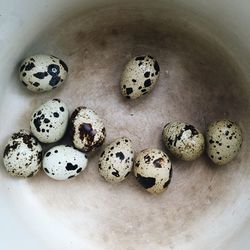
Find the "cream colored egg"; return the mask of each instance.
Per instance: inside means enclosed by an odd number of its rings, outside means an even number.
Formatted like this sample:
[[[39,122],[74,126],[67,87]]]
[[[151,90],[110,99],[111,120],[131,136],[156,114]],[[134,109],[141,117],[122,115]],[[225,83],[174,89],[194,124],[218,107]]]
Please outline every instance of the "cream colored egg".
[[[33,112],[30,123],[31,132],[40,142],[47,143],[51,143],[59,141],[64,135],[66,131],[68,122],[69,115],[68,110],[66,104],[59,99],[53,99],[46,102],[39,107]]]
[[[187,161],[192,161],[196,159],[203,153],[205,145],[205,141],[203,135],[192,125],[186,123],[180,122],[172,122],[167,124],[166,124],[163,130],[162,135],[163,141],[167,149],[177,158]]]
[[[68,73],[68,68],[64,61],[54,56],[50,55],[39,54],[35,55],[29,57],[24,60],[20,66],[19,71],[20,78],[21,82],[25,87],[31,91],[36,92],[43,92],[51,90],[58,87],[63,84],[67,77]]]
[[[153,89],[156,84],[159,77],[160,68],[158,62],[152,56],[148,55],[146,56],[139,56],[134,58],[128,62],[122,74],[120,85],[122,95],[129,99],[135,99],[140,97],[148,93]]]
[[[241,129],[237,123],[229,120],[223,119],[225,120],[216,121],[210,124],[207,130],[206,136],[207,152],[210,159],[217,165],[224,165],[232,161],[237,155],[241,147],[243,139]]]
[[[125,137],[122,137],[115,140],[106,147],[102,153],[99,159],[99,173],[103,176],[106,181],[113,183],[117,183],[122,181],[128,176],[131,171],[133,164],[134,152],[132,142],[129,138]]]
[[[84,152],[87,152],[92,151],[96,149],[102,145],[105,139],[106,135],[106,131],[102,119],[98,116],[96,112],[88,108],[84,107],[79,107],[74,110],[74,111],[71,116],[70,121],[70,125],[69,125],[71,133],[73,143],[76,148]]]
[[[134,173],[137,180],[148,192],[153,193],[160,193],[164,191],[168,186],[171,180],[172,174],[172,168],[170,160],[168,156],[162,151],[158,149],[145,149],[138,154],[135,159],[134,166]]]
[[[3,158],[4,165],[6,169],[12,176],[31,177],[37,173],[41,167],[42,155],[42,148],[36,138],[32,136],[29,132],[24,130],[20,130],[20,131],[13,134],[9,140],[5,148]]]

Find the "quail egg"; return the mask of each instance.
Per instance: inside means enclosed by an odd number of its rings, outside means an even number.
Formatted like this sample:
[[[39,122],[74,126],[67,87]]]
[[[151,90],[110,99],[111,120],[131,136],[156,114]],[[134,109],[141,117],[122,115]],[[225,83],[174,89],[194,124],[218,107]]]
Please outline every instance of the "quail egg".
[[[20,79],[22,83],[25,87],[31,91],[36,92],[44,92],[56,88],[62,84],[66,80],[68,72],[68,68],[64,61],[54,56],[50,55],[38,54],[39,55],[34,55],[27,58],[22,62],[19,71]]]
[[[133,148],[132,143],[130,139],[126,137],[122,137],[115,140],[106,147],[102,153],[99,160],[99,173],[103,176],[106,181],[113,183],[117,183],[122,181],[128,176],[131,171],[133,164],[134,151]]]
[[[77,150],[70,146],[66,145],[60,145],[52,148],[48,151],[46,153],[44,156],[43,161],[43,168],[46,174],[53,179],[58,180],[63,180],[70,179],[80,174],[86,167],[88,162],[86,154]]]
[[[177,158],[187,161],[192,161],[196,159],[201,155],[204,150],[205,142],[203,135],[192,125],[186,123],[180,122],[172,122],[167,124],[166,124],[163,130],[162,135],[163,141],[167,149]]]
[[[69,125],[72,138],[74,146],[78,149],[84,152],[88,152],[94,150],[102,145],[105,139],[106,135],[105,128],[103,122],[96,113],[92,110],[88,108],[84,107],[79,107],[75,109],[75,110],[72,114],[70,120],[70,125]]]
[[[36,138],[32,136],[29,132],[24,130],[20,130],[20,131],[13,134],[9,140],[6,146],[4,151],[3,158],[4,165],[7,171],[13,176],[31,177],[35,175],[39,170],[41,166],[42,156],[42,148]]]
[[[67,106],[59,99],[52,99],[43,104],[38,108],[34,112],[31,117],[30,126],[32,134],[41,142],[46,143],[52,143],[57,141],[61,139],[65,133],[67,127],[68,121],[68,115],[69,117]]]
[[[229,120],[224,119],[224,120],[215,121],[209,125],[207,131],[206,135],[207,153],[212,162],[218,165],[224,165],[228,163],[234,159],[239,151],[243,140],[242,133],[241,129],[237,123]]]
[[[121,90],[122,95],[129,99],[135,99],[140,97],[148,93],[153,89],[157,82],[159,76],[160,68],[158,62],[152,56],[148,55],[146,56],[139,56],[134,58],[127,63],[124,70],[122,75],[120,84]]]
[[[145,149],[138,154],[135,159],[134,166],[134,172],[135,176],[138,181],[148,192],[157,194],[163,192],[168,186],[171,180],[172,174],[172,168],[171,163],[169,157],[165,153],[160,150],[156,149]]]

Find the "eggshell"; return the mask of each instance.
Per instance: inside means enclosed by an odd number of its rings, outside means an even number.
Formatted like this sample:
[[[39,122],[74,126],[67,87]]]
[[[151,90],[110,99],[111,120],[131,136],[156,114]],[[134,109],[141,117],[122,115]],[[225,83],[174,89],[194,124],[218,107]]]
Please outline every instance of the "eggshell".
[[[54,56],[50,55],[38,54],[39,55],[34,55],[26,58],[21,64],[19,70],[20,80],[23,85],[28,89],[33,92],[43,92],[51,90],[58,87],[63,84],[67,77],[68,73],[68,68],[64,61]]]
[[[145,149],[138,154],[135,159],[134,166],[134,172],[135,176],[138,181],[148,192],[157,194],[163,192],[168,186],[171,180],[172,174],[172,166],[169,157],[162,151],[158,149]]]
[[[100,117],[92,110],[88,108],[84,107],[79,107],[75,109],[75,110],[72,114],[70,120],[70,125],[69,125],[73,143],[76,148],[84,152],[87,152],[92,151],[96,149],[102,145],[105,139],[106,135],[104,124]]]
[[[13,176],[32,177],[38,172],[41,167],[42,155],[42,148],[36,138],[32,136],[29,132],[24,130],[20,130],[19,132],[14,133],[8,141],[4,151],[3,158],[4,165],[7,171]]]
[[[133,165],[133,161],[134,153],[132,142],[129,138],[125,137],[122,137],[115,140],[106,147],[102,153],[99,160],[99,173],[103,176],[106,181],[113,183],[117,183],[122,181],[128,176],[131,171]]]
[[[41,142],[46,143],[51,143],[59,141],[65,134],[68,122],[68,115],[69,117],[68,110],[66,104],[59,99],[52,99],[43,104],[38,108],[34,112],[31,117],[30,126],[32,134]]]
[[[232,161],[237,155],[241,147],[243,139],[241,128],[239,126],[236,122],[224,119],[222,120],[216,121],[210,124],[207,130],[206,137],[207,153],[212,162],[218,165],[224,165]]]
[[[43,168],[46,174],[53,179],[58,180],[63,180],[70,179],[80,174],[86,167],[88,162],[86,154],[75,149],[74,148],[67,145],[61,145],[51,148],[49,151],[48,150],[44,156],[43,161]]]
[[[129,61],[126,66],[122,74],[120,83],[121,91],[123,96],[129,99],[135,99],[140,97],[148,93],[153,89],[157,82],[159,76],[160,68],[158,62],[152,56],[149,55],[145,56],[138,56]]]
[[[162,135],[163,141],[166,147],[170,152],[172,154],[177,158],[187,161],[192,161],[196,159],[203,153],[205,146],[205,141],[203,136],[201,132],[192,125],[186,123],[180,122],[173,122],[166,124],[163,130]]]

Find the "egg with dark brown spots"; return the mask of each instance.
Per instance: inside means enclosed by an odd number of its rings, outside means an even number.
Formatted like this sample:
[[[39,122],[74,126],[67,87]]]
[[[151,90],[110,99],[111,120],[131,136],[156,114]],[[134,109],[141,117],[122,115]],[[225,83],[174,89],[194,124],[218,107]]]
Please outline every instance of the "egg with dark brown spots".
[[[163,130],[162,135],[163,141],[166,147],[173,156],[180,159],[187,161],[192,161],[196,159],[203,153],[205,145],[205,140],[201,132],[196,128],[192,125],[186,123],[180,122],[172,122],[167,124],[166,124]]]
[[[24,130],[20,130],[19,132],[13,134],[9,140],[5,148],[3,158],[4,165],[6,169],[12,176],[31,177],[37,173],[41,167],[42,155],[42,148],[36,138],[32,136],[29,132]]]
[[[107,146],[101,154],[98,165],[99,169],[99,172],[103,178],[107,181],[111,183],[117,183],[122,181],[127,178],[127,177],[130,173],[133,165],[134,151],[133,147],[132,142],[129,138],[125,137],[122,137],[115,140]]]
[[[52,99],[43,104],[33,112],[30,123],[31,132],[40,142],[47,143],[51,143],[59,141],[65,134],[68,122],[68,118],[69,114],[66,104],[59,99]]]
[[[157,194],[163,192],[168,186],[171,180],[172,174],[172,167],[171,162],[168,156],[162,151],[158,149],[145,149],[138,154],[135,159],[134,166],[134,173],[137,180],[141,186],[145,188],[148,192]]]
[[[207,131],[206,135],[207,153],[212,162],[218,165],[224,165],[232,161],[237,155],[241,147],[243,139],[242,132],[240,126],[236,122],[224,119],[224,120],[215,121],[209,125]]]
[[[97,114],[96,112],[88,108],[84,107],[79,107],[74,110],[74,111],[71,116],[70,121],[70,125],[69,125],[73,143],[76,148],[84,152],[87,152],[92,151],[100,147],[103,143],[105,139],[106,135],[104,124],[102,120]]]
[[[148,93],[153,89],[156,84],[159,77],[160,69],[159,65],[155,58],[149,55],[145,56],[138,56],[129,61],[126,66],[122,74],[120,84],[121,92],[123,96],[129,99],[135,99],[140,97]]]
[[[86,167],[88,162],[86,154],[77,150],[70,146],[66,145],[60,145],[52,148],[48,151],[45,154],[43,158],[43,169],[46,174],[53,179],[58,180],[65,180],[73,178],[80,174]]]
[[[21,63],[19,70],[20,80],[23,85],[28,89],[33,92],[43,92],[51,90],[58,87],[63,84],[67,77],[68,73],[68,68],[64,61],[54,56],[50,55],[38,54],[39,55],[34,55],[27,58]]]

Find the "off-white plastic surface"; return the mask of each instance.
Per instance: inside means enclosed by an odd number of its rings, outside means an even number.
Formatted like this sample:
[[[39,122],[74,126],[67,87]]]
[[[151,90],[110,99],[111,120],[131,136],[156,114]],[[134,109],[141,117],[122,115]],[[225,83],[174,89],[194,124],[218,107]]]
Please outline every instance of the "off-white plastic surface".
[[[246,0],[234,1],[230,0],[210,1],[202,0],[180,1],[100,1],[81,0],[25,1],[0,1],[0,42],[1,74],[0,87],[0,137],[1,153],[10,134],[20,128],[28,128],[28,122],[33,109],[51,97],[60,97],[68,104],[71,111],[78,105],[86,105],[95,110],[103,116],[107,129],[107,142],[122,135],[130,137],[134,141],[137,152],[146,147],[162,147],[159,141],[161,129],[170,119],[183,119],[196,125],[204,131],[204,119],[209,121],[227,114],[240,122],[244,132],[244,141],[242,150],[237,159],[225,169],[215,169],[205,157],[190,165],[173,161],[174,175],[168,190],[162,196],[150,196],[140,188],[132,177],[121,185],[113,186],[104,182],[98,174],[96,163],[99,156],[92,156],[91,163],[83,174],[70,182],[59,183],[49,179],[42,172],[30,180],[12,178],[4,170],[1,161],[0,176],[0,219],[1,223],[0,248],[9,250],[82,249],[120,250],[161,249],[191,250],[239,249],[244,250],[250,248],[250,171],[249,167],[250,81],[249,65],[250,59],[250,3]],[[62,88],[46,94],[35,95],[25,90],[18,80],[17,68],[21,60],[33,53],[51,53],[65,59],[70,68],[68,81]],[[159,60],[162,70],[158,88],[146,99],[141,103],[132,104],[124,101],[119,95],[119,75],[126,62],[133,56],[145,52],[153,53]],[[179,37],[172,32],[164,34],[164,26],[168,30],[177,23],[183,24],[182,29],[191,29],[201,36],[224,48],[228,56],[233,58],[238,76],[226,65],[220,64],[220,55],[214,55],[204,52],[205,60],[202,60],[203,50],[202,43],[192,47],[192,39],[185,42],[182,30]],[[206,82],[200,91],[199,83]],[[185,88],[189,82],[192,88]],[[187,53],[182,45],[187,45]],[[205,62],[211,63],[207,69]]]

